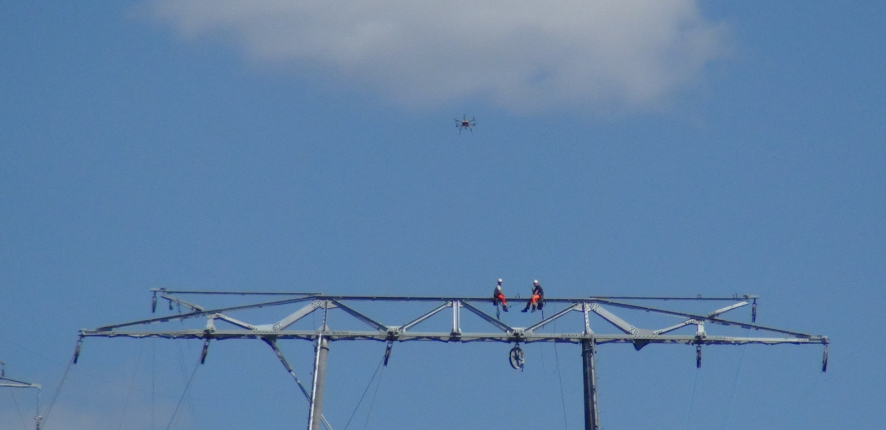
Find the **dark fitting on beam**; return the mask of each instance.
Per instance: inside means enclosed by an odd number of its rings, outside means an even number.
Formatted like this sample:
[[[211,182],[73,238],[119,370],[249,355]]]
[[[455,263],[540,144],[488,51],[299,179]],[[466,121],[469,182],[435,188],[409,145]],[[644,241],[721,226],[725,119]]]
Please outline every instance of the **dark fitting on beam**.
[[[207,338],[204,342],[203,348],[201,353],[200,364],[204,364],[208,353],[209,341]]]
[[[697,368],[701,368],[702,356],[701,349],[701,345],[697,345],[696,348],[696,364]]]

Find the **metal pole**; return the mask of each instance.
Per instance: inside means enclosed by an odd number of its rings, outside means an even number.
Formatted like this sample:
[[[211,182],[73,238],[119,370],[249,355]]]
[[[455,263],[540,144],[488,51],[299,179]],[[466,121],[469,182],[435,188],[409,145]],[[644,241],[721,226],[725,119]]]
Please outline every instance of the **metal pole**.
[[[308,430],[320,430],[321,420],[317,417],[321,417],[322,409],[323,392],[326,367],[326,361],[329,348],[328,343],[328,339],[321,334],[318,338],[317,351],[314,372],[309,421]]]
[[[584,408],[585,430],[599,430],[599,421],[597,408],[596,387],[595,352],[594,339],[582,339],[582,352],[583,364],[584,386]]]

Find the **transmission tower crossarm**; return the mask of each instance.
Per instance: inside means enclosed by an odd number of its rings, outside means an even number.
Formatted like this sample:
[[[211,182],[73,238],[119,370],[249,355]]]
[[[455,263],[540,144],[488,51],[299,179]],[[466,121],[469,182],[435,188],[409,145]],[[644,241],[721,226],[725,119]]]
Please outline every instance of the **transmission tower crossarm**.
[[[99,327],[97,330],[105,331],[125,327],[158,323],[188,319],[200,317],[220,313],[252,309],[296,303],[311,299],[313,297],[301,297],[297,298],[245,305],[233,306],[193,312],[139,320]]]
[[[736,326],[747,329],[749,328],[757,330],[766,331],[800,337],[815,337],[815,335],[788,330],[742,322],[729,320],[703,315],[677,311],[666,310],[652,307],[612,301],[605,301],[606,304],[627,309],[639,310],[684,317],[701,321],[705,321],[728,326]]]
[[[402,331],[397,334],[396,339],[401,342],[413,341],[474,342],[534,343],[539,342],[572,343],[580,343],[583,339],[594,338],[597,344],[614,343],[631,343],[639,341],[650,343],[693,344],[701,343],[709,345],[718,344],[731,345],[754,344],[828,344],[828,337],[821,336],[777,338],[778,337],[741,337],[708,335],[701,339],[694,335],[680,335],[626,334],[542,333],[528,332],[515,328],[513,333],[480,333],[462,332],[457,339],[453,339],[451,332],[420,332]],[[322,335],[331,341],[364,340],[387,341],[391,339],[390,333],[375,331],[358,331],[342,330],[323,332],[312,330],[257,331],[247,330],[219,330],[211,333],[210,338],[219,340],[232,339],[254,339],[262,335],[274,336],[277,340],[288,339],[315,340]],[[93,331],[85,330],[80,333],[84,337],[118,337],[141,338],[155,337],[173,339],[206,339],[207,335],[204,329],[192,329],[172,331]]]
[[[309,298],[335,300],[362,301],[366,300],[371,301],[450,301],[455,300],[478,301],[488,300],[488,297],[425,296],[397,296],[375,295],[328,295],[320,293],[296,292],[259,292],[237,291],[187,290],[171,290],[163,288],[154,288],[149,291],[164,294],[215,295],[245,295],[272,296],[302,296],[302,298]],[[745,294],[741,295],[736,294],[732,296],[713,296],[709,297],[693,296],[591,296],[571,298],[545,298],[546,302],[558,303],[577,302],[584,302],[600,300],[652,300],[675,301],[730,301],[759,299],[758,295]]]
[[[4,377],[0,377],[0,387],[17,388],[35,388],[39,389],[42,388],[41,385],[17,380]]]

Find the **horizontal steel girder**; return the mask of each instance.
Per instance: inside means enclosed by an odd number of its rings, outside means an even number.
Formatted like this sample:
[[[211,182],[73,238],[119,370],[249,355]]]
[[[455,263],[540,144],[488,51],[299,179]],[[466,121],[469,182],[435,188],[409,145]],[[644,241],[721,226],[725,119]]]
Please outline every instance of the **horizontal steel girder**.
[[[152,337],[174,339],[211,339],[215,340],[272,338],[279,340],[285,339],[316,340],[321,334],[331,341],[360,340],[371,340],[382,341],[395,340],[401,342],[411,341],[476,342],[533,343],[537,342],[578,343],[585,339],[594,339],[596,344],[641,342],[651,344],[657,343],[714,345],[773,344],[828,344],[828,339],[824,336],[814,336],[806,338],[735,337],[727,336],[708,336],[701,338],[691,335],[651,335],[562,333],[558,334],[525,332],[505,333],[462,333],[458,335],[440,332],[405,332],[394,334],[378,331],[306,331],[294,330],[274,331],[252,330],[216,330],[209,334],[202,330],[161,331],[81,331],[83,337],[117,337],[140,338]]]

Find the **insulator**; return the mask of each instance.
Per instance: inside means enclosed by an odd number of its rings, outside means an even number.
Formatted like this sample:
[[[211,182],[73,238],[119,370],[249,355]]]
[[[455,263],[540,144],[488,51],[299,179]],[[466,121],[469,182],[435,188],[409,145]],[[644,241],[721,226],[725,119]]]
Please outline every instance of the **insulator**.
[[[752,304],[752,322],[756,322],[757,312],[757,303],[755,298]]]
[[[385,351],[383,363],[386,368],[391,354],[393,343],[392,341],[388,341],[387,344],[386,351]]]
[[[829,351],[828,350],[829,346],[827,344],[824,349],[823,355],[822,366],[822,372],[826,372],[827,371],[828,359],[828,355]]]
[[[151,312],[154,313],[156,312],[157,300],[156,294],[155,292],[152,298]]]
[[[701,345],[697,345],[696,350],[696,362],[697,368],[700,368],[701,366],[702,355],[701,352]]]
[[[208,353],[209,339],[205,339],[200,360],[200,364],[204,364],[206,358]]]
[[[83,341],[82,337],[78,339],[75,349],[73,360],[73,364],[77,364],[81,350]]]

